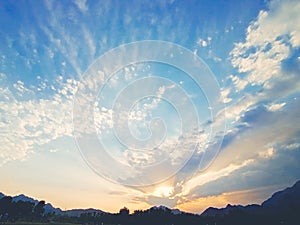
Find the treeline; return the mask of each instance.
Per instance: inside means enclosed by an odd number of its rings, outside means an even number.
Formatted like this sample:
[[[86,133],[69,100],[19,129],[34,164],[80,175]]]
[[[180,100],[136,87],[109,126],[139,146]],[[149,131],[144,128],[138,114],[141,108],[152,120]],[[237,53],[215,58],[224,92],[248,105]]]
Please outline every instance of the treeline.
[[[89,225],[154,225],[158,224],[161,225],[216,225],[251,225],[255,224],[274,225],[284,224],[289,225],[299,225],[299,216],[300,210],[298,206],[274,212],[263,211],[259,210],[251,213],[243,208],[235,207],[225,214],[221,214],[217,216],[203,216],[195,214],[180,212],[175,214],[172,210],[165,207],[155,207],[145,210],[137,210],[130,214],[128,209],[124,207],[119,212],[114,214],[110,213],[98,212],[81,213],[80,216],[69,216],[65,213],[57,215],[50,213],[46,214],[44,209],[45,203],[43,200],[36,203],[25,201],[13,201],[13,197],[6,196],[0,199],[0,224],[20,222],[35,222],[47,224],[63,223],[67,223]]]
[[[106,213],[83,213],[78,217],[72,217],[62,216],[56,219],[57,222],[62,222],[77,223],[87,225],[157,225],[155,224],[164,225],[234,225],[251,225],[255,224],[260,225],[299,225],[299,214],[297,214],[293,211],[284,213],[270,214],[254,214],[245,212],[241,209],[235,208],[226,214],[219,216],[203,216],[195,214],[186,213],[174,214],[169,208],[156,208],[154,207],[147,210],[137,210],[130,214],[126,208],[121,209],[119,213],[114,214]]]
[[[41,201],[36,204],[26,201],[21,201],[14,202],[12,197],[8,196],[4,196],[4,197],[0,199],[0,221],[3,222],[10,221],[8,222],[24,221],[39,222],[43,222],[45,218],[44,215],[44,211],[45,201]]]
[[[191,224],[200,225],[202,220],[200,216],[195,214],[184,213],[180,214],[173,214],[170,209],[153,208],[146,210],[137,210],[130,214],[128,208],[122,208],[119,213],[111,214],[113,213],[82,213],[79,217],[75,217],[61,216],[56,217],[56,222],[72,223],[76,223],[88,225],[142,225],[153,225],[157,224],[164,225],[182,225]]]

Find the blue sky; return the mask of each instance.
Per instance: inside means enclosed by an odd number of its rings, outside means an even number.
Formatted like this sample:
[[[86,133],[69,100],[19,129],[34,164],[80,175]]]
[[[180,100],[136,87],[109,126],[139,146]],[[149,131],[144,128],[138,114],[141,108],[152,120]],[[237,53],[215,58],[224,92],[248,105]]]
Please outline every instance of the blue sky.
[[[300,178],[299,106],[300,78],[300,5],[298,1],[201,1],[82,1],[0,1],[0,145],[0,162],[1,192],[12,195],[23,193],[52,203],[61,208],[76,208],[93,207],[114,212],[125,205],[133,210],[161,204],[193,212],[200,212],[209,206],[222,207],[229,203],[234,204],[260,203],[275,191],[290,185]],[[93,109],[95,125],[98,136],[113,159],[128,166],[126,170],[103,162],[103,158],[89,158],[85,149],[78,149],[74,136],[74,100],[81,84],[87,84],[85,72],[93,69],[92,63],[109,50],[124,44],[144,40],[168,41],[181,46],[192,55],[200,58],[211,71],[207,75],[214,78],[218,88],[213,103],[209,101],[214,88],[210,82],[207,89],[201,89],[180,69],[161,63],[147,62],[128,65],[114,74],[98,95]],[[129,133],[141,141],[152,135],[162,138],[163,125],[168,128],[160,142],[149,142],[152,146],[159,143],[159,147],[148,151],[134,151],[119,144],[121,140],[131,141]],[[154,185],[131,187],[121,185],[140,181],[143,173]],[[180,106],[187,106],[190,100],[198,113],[192,115],[189,107],[183,107],[182,115],[177,115]],[[130,118],[124,118],[117,99],[122,107],[130,107]],[[149,131],[149,122],[158,118],[165,123],[152,123],[155,132]],[[144,99],[136,99],[137,95],[152,91],[152,95]],[[118,137],[115,132],[124,128],[127,123],[131,132],[120,132]],[[138,58],[146,54],[137,50],[131,54]],[[183,122],[189,125],[184,133],[180,129]],[[191,129],[195,123],[199,125],[197,132]],[[134,82],[145,77],[143,85]],[[87,121],[90,114],[79,114]],[[89,154],[99,154],[94,148]],[[154,165],[149,171],[145,165]],[[110,60],[112,65],[119,60]],[[193,119],[196,114],[198,123]]]

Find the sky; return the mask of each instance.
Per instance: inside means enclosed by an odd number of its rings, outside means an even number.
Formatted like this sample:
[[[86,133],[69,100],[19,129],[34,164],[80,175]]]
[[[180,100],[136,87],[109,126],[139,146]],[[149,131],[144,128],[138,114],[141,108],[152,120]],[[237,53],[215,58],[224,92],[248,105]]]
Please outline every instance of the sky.
[[[154,205],[163,205],[199,214],[209,206],[223,207],[229,204],[242,204],[261,203],[275,192],[291,185],[300,179],[300,16],[300,2],[295,0],[253,1],[194,0],[136,1],[90,1],[86,0],[62,1],[8,1],[0,1],[0,191],[7,195],[23,194],[49,202],[62,209],[83,208],[98,208],[105,211],[116,212],[125,205],[131,210],[148,208]]]

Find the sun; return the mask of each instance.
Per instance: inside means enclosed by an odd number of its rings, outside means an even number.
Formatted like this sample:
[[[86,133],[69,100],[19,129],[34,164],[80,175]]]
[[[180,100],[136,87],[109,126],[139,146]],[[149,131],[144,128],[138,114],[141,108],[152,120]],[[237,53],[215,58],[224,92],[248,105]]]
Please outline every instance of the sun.
[[[161,186],[159,187],[158,187],[154,190],[153,195],[159,197],[169,197],[173,194],[174,188],[170,186]]]

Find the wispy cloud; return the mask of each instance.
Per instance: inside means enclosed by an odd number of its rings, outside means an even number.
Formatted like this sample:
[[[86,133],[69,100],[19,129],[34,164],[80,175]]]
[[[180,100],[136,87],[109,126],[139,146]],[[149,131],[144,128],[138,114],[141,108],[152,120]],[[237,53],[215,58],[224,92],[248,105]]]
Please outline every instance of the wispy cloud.
[[[83,12],[84,13],[88,11],[87,1],[85,0],[76,0],[74,1],[79,10]]]

